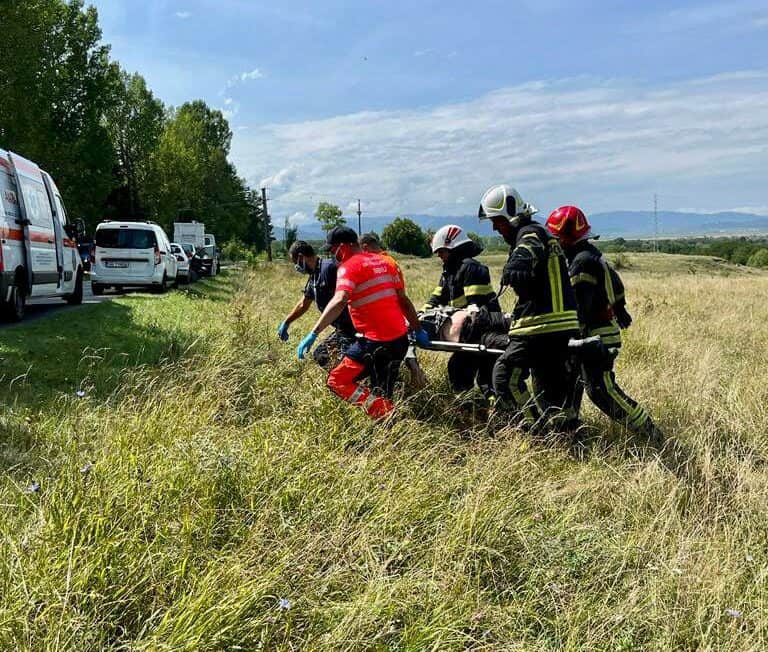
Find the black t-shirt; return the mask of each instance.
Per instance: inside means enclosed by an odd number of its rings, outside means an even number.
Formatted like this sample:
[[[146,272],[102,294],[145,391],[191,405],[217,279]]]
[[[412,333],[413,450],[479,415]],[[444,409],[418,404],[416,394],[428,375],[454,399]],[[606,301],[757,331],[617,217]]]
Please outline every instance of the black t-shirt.
[[[337,264],[334,260],[318,259],[318,265],[307,281],[304,292],[304,296],[314,301],[321,312],[325,309],[336,291],[337,269]],[[354,337],[355,330],[346,307],[341,314],[333,323],[334,327],[349,335]]]

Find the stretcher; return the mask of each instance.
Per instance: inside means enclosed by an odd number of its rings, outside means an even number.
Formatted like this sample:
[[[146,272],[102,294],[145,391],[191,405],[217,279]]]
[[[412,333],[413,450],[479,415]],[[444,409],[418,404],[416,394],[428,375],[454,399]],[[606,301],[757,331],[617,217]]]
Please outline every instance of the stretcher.
[[[489,348],[482,344],[476,343],[462,343],[446,341],[432,341],[426,349],[430,350],[455,353],[456,352],[474,353],[480,355],[500,355],[504,353],[504,349]],[[601,340],[599,336],[593,336],[581,339],[571,338],[568,343],[568,348],[575,353],[586,355],[602,352],[604,349]]]

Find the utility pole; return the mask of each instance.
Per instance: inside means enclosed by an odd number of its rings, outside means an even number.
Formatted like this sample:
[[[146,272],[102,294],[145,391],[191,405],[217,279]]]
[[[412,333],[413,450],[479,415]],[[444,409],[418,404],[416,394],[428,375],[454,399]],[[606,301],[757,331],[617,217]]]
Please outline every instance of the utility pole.
[[[357,210],[358,220],[358,236],[362,235],[361,226],[361,202],[359,198],[358,201],[358,206]]]
[[[272,262],[271,239],[270,219],[268,209],[266,193],[266,188],[262,186],[261,191],[263,215],[264,221],[265,239],[267,258],[268,262]]]
[[[654,241],[654,252],[658,253],[659,249],[658,238],[659,238],[658,225],[658,208],[657,195],[658,194],[654,193],[654,232],[655,236]]]

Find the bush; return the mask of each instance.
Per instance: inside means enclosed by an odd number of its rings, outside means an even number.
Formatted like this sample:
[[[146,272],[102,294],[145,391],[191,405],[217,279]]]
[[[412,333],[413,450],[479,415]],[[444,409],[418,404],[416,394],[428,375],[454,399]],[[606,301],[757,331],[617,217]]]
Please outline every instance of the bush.
[[[232,238],[222,245],[220,249],[221,258],[228,261],[241,261],[248,260],[249,256],[255,255],[255,251],[237,238]]]
[[[425,233],[414,221],[408,218],[398,217],[391,223],[384,228],[382,232],[382,240],[385,247],[393,251],[404,254],[410,254],[425,257],[430,255],[430,250]]]
[[[747,265],[751,267],[768,268],[768,249],[764,248],[761,248],[751,255],[747,261]]]

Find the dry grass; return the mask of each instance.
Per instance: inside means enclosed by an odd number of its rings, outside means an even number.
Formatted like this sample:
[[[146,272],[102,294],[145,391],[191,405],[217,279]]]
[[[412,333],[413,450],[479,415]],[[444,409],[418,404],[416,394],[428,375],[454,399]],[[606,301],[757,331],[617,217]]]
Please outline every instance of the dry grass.
[[[617,375],[627,390],[648,406],[663,428],[679,442],[676,452],[643,450],[590,407],[585,415],[595,434],[584,447],[534,446],[514,431],[491,437],[481,424],[458,412],[444,378],[445,358],[433,353],[422,357],[432,384],[423,392],[403,398],[398,419],[382,428],[330,395],[316,366],[295,360],[295,346],[312,321],[294,326],[289,347],[278,342],[274,329],[301,289],[301,279],[287,266],[262,267],[209,289],[196,298],[182,294],[140,304],[129,316],[138,325],[150,322],[166,348],[126,368],[121,378],[99,373],[97,361],[84,375],[99,382],[83,400],[50,385],[34,400],[33,387],[6,389],[7,405],[0,422],[5,473],[1,483],[0,649],[54,650],[560,650],[764,650],[768,636],[765,603],[768,481],[766,383],[768,275],[741,273],[737,268],[660,271],[670,261],[632,255],[625,279],[635,324],[627,335]],[[404,265],[414,300],[427,296],[439,271],[435,261],[406,261]],[[25,490],[32,479],[41,482],[39,493]],[[220,295],[231,284],[237,290],[232,298]],[[102,314],[104,330],[115,325]]]

